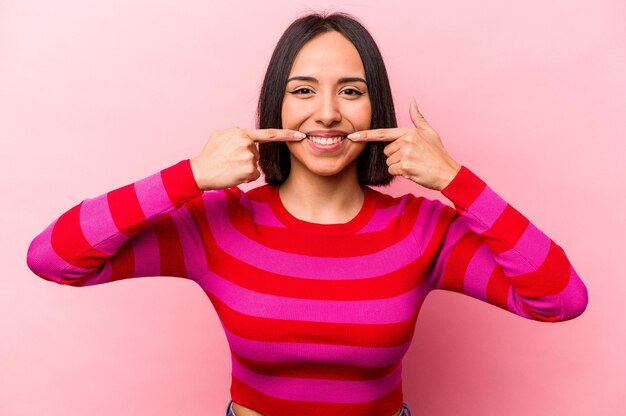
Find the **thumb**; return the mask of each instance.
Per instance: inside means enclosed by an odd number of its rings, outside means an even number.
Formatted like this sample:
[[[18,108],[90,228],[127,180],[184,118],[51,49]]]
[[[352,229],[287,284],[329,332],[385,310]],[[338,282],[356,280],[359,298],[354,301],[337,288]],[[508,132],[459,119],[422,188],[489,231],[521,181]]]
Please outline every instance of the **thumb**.
[[[423,128],[427,126],[427,124],[424,118],[417,108],[416,102],[414,97],[410,105],[410,109],[409,111],[411,119],[416,128],[417,127]]]

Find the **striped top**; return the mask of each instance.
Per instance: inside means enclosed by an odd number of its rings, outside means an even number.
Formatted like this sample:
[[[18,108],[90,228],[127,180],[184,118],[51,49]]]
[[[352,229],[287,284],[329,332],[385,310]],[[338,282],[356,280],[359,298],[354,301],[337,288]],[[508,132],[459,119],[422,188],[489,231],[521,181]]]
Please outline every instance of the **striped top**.
[[[297,219],[282,206],[277,187],[264,185],[244,193],[238,187],[202,192],[195,181],[188,158],[136,182],[82,202],[64,213],[30,243],[27,264],[36,275],[59,284],[78,286],[95,285],[133,277],[172,276],[192,279],[200,285],[216,310],[229,342],[232,360],[231,399],[268,416],[393,415],[403,404],[401,376],[402,360],[411,343],[419,310],[429,292],[437,288],[466,294],[529,319],[551,322],[569,320],[581,314],[587,306],[587,290],[561,248],[464,166],[442,192],[456,207],[409,194],[395,198],[366,186],[363,207],[351,221],[341,224],[316,224]]]

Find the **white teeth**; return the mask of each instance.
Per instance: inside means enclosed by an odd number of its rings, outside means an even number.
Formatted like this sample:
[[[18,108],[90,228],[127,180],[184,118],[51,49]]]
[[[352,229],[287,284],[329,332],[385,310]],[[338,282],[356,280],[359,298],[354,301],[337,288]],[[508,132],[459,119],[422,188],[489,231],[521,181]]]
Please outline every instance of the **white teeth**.
[[[335,144],[339,142],[344,138],[340,136],[329,138],[322,137],[308,136],[309,140],[311,140],[317,144],[326,145],[330,145]]]

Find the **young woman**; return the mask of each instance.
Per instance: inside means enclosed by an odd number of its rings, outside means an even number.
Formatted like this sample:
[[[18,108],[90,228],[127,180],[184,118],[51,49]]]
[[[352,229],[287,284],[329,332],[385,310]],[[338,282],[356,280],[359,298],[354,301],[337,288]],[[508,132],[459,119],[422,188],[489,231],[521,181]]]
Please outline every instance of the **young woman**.
[[[310,15],[294,21],[279,40],[266,73],[258,105],[258,129],[231,128],[214,132],[199,155],[179,162],[148,177],[79,204],[64,213],[31,242],[27,264],[37,275],[62,285],[89,286],[133,277],[165,275],[192,279],[207,293],[222,323],[232,352],[231,400],[226,415],[248,416],[327,415],[411,415],[401,390],[402,358],[409,348],[420,307],[429,292],[438,288],[464,293],[529,319],[550,322],[569,320],[584,312],[588,292],[561,248],[467,168],[456,162],[446,151],[436,131],[428,125],[413,101],[409,110],[413,126],[398,129],[385,66],[376,44],[365,28],[348,14]],[[422,186],[441,191],[456,208],[410,194],[395,198],[367,186],[388,184],[396,176],[403,176]],[[236,185],[259,178],[262,170],[267,184],[243,193]]]

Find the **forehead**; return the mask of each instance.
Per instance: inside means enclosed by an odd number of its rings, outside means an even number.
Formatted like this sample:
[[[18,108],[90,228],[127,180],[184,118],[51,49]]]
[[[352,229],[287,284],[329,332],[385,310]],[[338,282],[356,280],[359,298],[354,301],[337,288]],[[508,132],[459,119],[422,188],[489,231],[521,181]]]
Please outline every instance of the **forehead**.
[[[317,36],[305,44],[298,53],[293,64],[289,75],[313,76],[319,79],[326,77],[343,77],[348,75],[365,77],[365,72],[361,59],[357,50],[353,44],[345,37],[340,33],[332,31]]]

